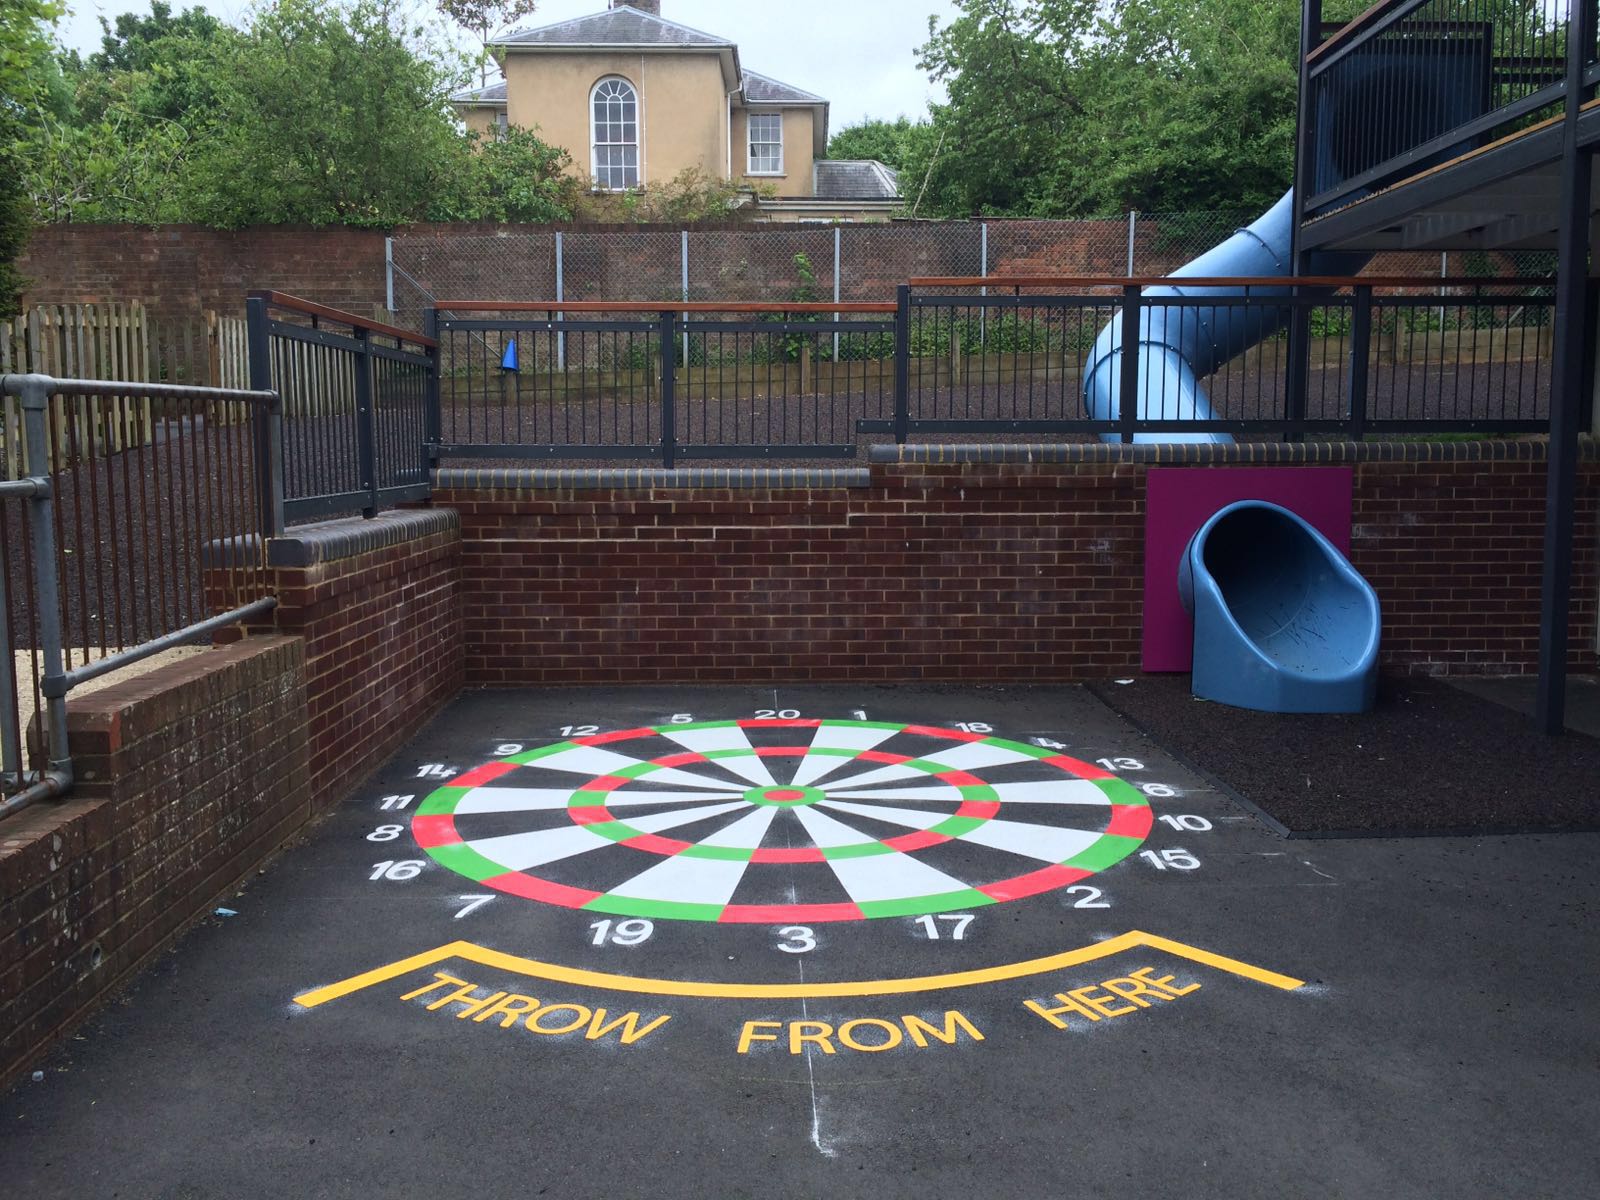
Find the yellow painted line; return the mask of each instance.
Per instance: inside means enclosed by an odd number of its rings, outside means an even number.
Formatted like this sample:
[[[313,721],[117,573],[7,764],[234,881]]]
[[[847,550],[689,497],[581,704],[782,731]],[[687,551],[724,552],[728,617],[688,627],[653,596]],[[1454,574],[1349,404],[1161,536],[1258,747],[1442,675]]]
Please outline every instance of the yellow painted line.
[[[730,983],[687,981],[627,976],[575,968],[507,954],[460,940],[299,995],[294,1002],[305,1008],[311,1008],[449,959],[462,959],[508,972],[570,985],[661,996],[734,999],[811,999],[882,996],[962,988],[1046,974],[1139,948],[1153,949],[1284,990],[1298,989],[1304,981],[1185,944],[1137,930],[1101,942],[1037,959],[953,973],[893,979],[823,983]]]

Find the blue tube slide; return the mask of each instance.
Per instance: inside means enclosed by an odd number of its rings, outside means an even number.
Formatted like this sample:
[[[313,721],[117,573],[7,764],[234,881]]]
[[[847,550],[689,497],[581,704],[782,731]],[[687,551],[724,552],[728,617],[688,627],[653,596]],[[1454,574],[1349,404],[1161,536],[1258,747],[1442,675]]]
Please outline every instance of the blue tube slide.
[[[1145,307],[1141,312],[1138,352],[1138,415],[1143,419],[1210,420],[1213,411],[1200,380],[1233,358],[1279,331],[1285,311],[1277,306],[1224,306]],[[1290,250],[1294,206],[1292,189],[1255,222],[1172,273],[1172,277],[1285,277],[1291,274]],[[1085,368],[1083,390],[1085,410],[1091,419],[1110,420],[1117,418],[1122,335],[1120,319],[1114,319],[1099,334]],[[1330,252],[1314,255],[1311,272],[1326,275],[1353,274],[1367,261],[1367,254]],[[1244,295],[1240,288],[1163,286],[1144,289],[1144,297],[1228,297]],[[1135,434],[1137,443],[1230,443],[1231,435],[1215,432]],[[1286,296],[1290,288],[1252,288],[1251,296]],[[1120,434],[1101,434],[1102,441],[1121,442]]]
[[[1193,692],[1196,696],[1243,708],[1274,712],[1343,713],[1368,711],[1375,701],[1381,614],[1378,597],[1368,582],[1322,534],[1290,510],[1264,501],[1246,500],[1227,505],[1211,516],[1192,538],[1180,562],[1178,584],[1181,599],[1194,620]]]

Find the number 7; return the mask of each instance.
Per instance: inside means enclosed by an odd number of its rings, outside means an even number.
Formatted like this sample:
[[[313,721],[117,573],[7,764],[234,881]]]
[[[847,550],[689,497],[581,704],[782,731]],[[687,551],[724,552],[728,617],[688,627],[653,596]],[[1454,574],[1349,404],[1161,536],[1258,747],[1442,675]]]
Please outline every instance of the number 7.
[[[458,896],[458,900],[471,901],[454,914],[454,919],[462,919],[472,912],[495,898],[495,894],[472,894]]]

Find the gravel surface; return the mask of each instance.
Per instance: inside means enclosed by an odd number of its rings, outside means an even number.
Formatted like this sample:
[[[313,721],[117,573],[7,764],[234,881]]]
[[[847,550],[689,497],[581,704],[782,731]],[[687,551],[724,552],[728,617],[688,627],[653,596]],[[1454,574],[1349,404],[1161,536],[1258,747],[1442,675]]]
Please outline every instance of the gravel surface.
[[[1188,676],[1143,676],[1130,684],[1098,683],[1091,688],[1107,705],[1134,723],[1167,751],[1294,834],[1310,836],[1378,836],[1394,834],[1467,834],[1600,829],[1600,741],[1574,732],[1553,740],[1536,733],[1526,716],[1435,679],[1384,679],[1374,712],[1350,715],[1265,714],[1194,699]]]

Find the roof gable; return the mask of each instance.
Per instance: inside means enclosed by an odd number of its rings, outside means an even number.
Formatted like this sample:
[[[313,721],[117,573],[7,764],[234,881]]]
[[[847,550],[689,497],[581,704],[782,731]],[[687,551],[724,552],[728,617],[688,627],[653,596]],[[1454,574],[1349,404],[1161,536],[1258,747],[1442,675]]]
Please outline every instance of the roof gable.
[[[648,47],[721,49],[734,47],[728,39],[693,29],[631,7],[623,6],[603,12],[525,31],[516,31],[491,41],[490,45],[514,48],[601,46],[628,48]]]
[[[893,200],[899,198],[898,175],[894,170],[875,160],[818,160],[814,165],[815,181],[814,194],[818,199]]]
[[[760,104],[766,103],[783,104],[828,105],[828,101],[822,97],[750,70],[745,70],[743,74],[743,91],[747,103]]]

